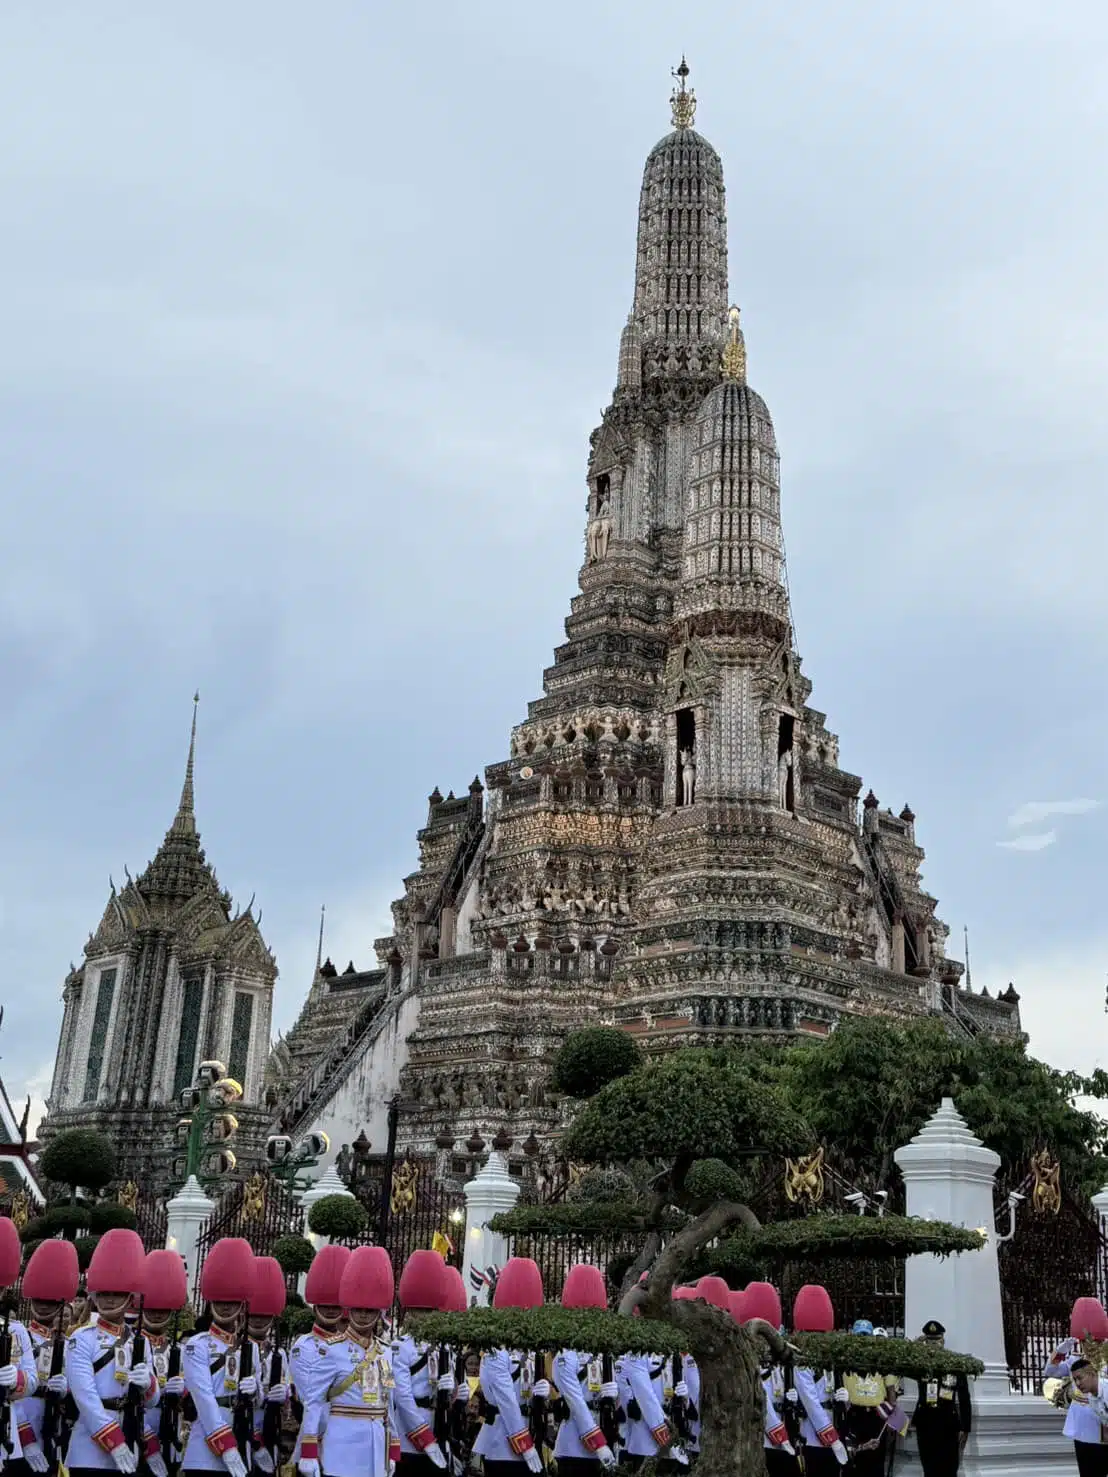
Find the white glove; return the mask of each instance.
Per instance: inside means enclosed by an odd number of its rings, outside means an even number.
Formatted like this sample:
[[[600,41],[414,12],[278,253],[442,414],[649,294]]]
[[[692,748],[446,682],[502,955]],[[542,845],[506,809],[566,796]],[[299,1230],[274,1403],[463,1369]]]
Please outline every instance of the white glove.
[[[387,1464],[387,1477],[395,1477],[396,1467],[397,1463],[391,1459]]]
[[[13,1364],[10,1363],[0,1367],[0,1388],[5,1388],[9,1389],[14,1387],[18,1378],[18,1368]]]
[[[155,1453],[145,1458],[146,1465],[153,1477],[167,1477],[167,1469],[165,1461],[160,1453]]]
[[[795,1456],[795,1449],[790,1441],[784,1441],[779,1449],[787,1454],[791,1456]]]
[[[673,1395],[677,1398],[688,1398],[688,1387],[686,1382],[682,1380],[677,1383],[673,1389]]]
[[[68,1381],[65,1373],[60,1373],[49,1376],[45,1385],[47,1392],[62,1396],[68,1395]]]
[[[438,1378],[437,1385],[438,1390],[452,1395],[455,1390],[455,1383],[453,1374],[448,1372],[442,1375]]]
[[[175,1375],[167,1379],[162,1389],[163,1396],[183,1396],[185,1389],[185,1383],[182,1375]]]
[[[604,1469],[613,1469],[617,1464],[617,1460],[615,1455],[607,1444],[596,1449],[595,1455]]]
[[[313,1458],[309,1459],[301,1457],[298,1463],[298,1471],[301,1477],[321,1477],[320,1466],[318,1460]],[[390,1463],[390,1474],[396,1463]]]
[[[618,1401],[619,1395],[618,1384],[614,1381],[604,1382],[600,1387],[599,1392],[600,1398],[606,1398]]]
[[[540,1398],[548,1398],[551,1391],[550,1381],[544,1379],[540,1379],[533,1384],[532,1391],[532,1396]]]
[[[836,1390],[834,1398],[836,1402],[843,1404],[849,1404],[850,1400],[850,1396],[848,1391],[845,1387],[841,1387]]]
[[[256,1377],[252,1375],[247,1375],[239,1380],[237,1386],[237,1393],[242,1396],[251,1397],[256,1396],[258,1392],[258,1383]]]
[[[144,1390],[149,1387],[151,1379],[150,1367],[146,1362],[141,1362],[130,1369],[128,1381],[130,1385]]]
[[[524,1453],[524,1460],[526,1465],[530,1472],[537,1474],[542,1473],[543,1469],[542,1458],[539,1450],[533,1447]]]
[[[222,1459],[230,1477],[246,1477],[246,1468],[245,1463],[237,1448],[231,1448],[223,1454]]]
[[[784,1398],[791,1404],[796,1405],[799,1401],[799,1395],[795,1388],[787,1391]]]
[[[288,1397],[288,1385],[281,1383],[270,1386],[266,1393],[265,1398],[267,1402],[271,1403],[284,1404]]]
[[[111,1457],[114,1464],[119,1471],[125,1474],[134,1474],[137,1470],[138,1458],[128,1445],[122,1444],[112,1450]]]
[[[689,1467],[689,1457],[683,1446],[679,1444],[675,1444],[670,1447],[668,1455],[681,1466],[685,1467]]]
[[[446,1458],[441,1448],[437,1442],[434,1442],[424,1449],[423,1454],[430,1459],[435,1466],[440,1469],[445,1470],[447,1465]]]
[[[273,1458],[269,1451],[264,1448],[259,1448],[253,1452],[251,1464],[267,1476],[271,1477],[275,1470]]]
[[[50,1468],[40,1443],[35,1442],[26,1444],[23,1449],[23,1456],[32,1472],[39,1474],[45,1474]]]
[[[849,1455],[844,1445],[841,1440],[836,1440],[832,1445],[831,1449],[835,1455],[837,1460],[841,1466],[846,1466],[849,1461]]]

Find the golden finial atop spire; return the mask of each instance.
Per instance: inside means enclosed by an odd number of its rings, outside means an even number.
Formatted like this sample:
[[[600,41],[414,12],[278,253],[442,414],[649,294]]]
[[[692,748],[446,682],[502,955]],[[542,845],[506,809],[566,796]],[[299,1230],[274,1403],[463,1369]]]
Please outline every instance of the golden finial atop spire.
[[[747,362],[744,338],[740,326],[740,309],[736,306],[732,305],[729,311],[730,336],[721,356],[721,368],[725,379],[745,384]]]
[[[676,129],[691,128],[696,113],[696,99],[694,90],[686,88],[686,80],[689,74],[689,68],[683,55],[679,66],[670,73],[677,80],[679,85],[671,94],[672,123]]]

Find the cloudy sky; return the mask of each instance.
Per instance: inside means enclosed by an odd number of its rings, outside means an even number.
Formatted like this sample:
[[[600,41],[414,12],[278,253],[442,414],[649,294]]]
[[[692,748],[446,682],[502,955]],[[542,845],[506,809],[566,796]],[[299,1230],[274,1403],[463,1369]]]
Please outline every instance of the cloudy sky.
[[[196,806],[208,853],[240,902],[255,891],[279,965],[277,1024],[289,1025],[308,985],[321,902],[336,963],[370,964],[434,785],[457,789],[501,757],[559,637],[582,553],[586,440],[610,394],[632,285],[637,195],[645,153],[668,128],[669,69],[687,52],[700,104],[697,125],[722,153],[728,189],[732,296],[743,306],[752,382],[772,406],[782,450],[783,509],[799,645],[847,766],[896,809],[910,801],[954,953],[969,923],[975,984],[1019,988],[1034,1050],[1061,1066],[1102,1061],[1108,924],[1105,914],[1108,420],[1107,8],[1092,1],[938,0],[927,6],[569,0],[552,9],[488,0],[401,7],[350,0],[167,4],[9,0],[0,23],[0,84],[6,104],[0,272],[0,453],[5,537],[0,541],[0,959],[5,1013],[0,1066],[13,1097],[49,1081],[64,974],[102,913],[111,875],[145,865],[170,821],[181,782],[193,688],[201,690]]]

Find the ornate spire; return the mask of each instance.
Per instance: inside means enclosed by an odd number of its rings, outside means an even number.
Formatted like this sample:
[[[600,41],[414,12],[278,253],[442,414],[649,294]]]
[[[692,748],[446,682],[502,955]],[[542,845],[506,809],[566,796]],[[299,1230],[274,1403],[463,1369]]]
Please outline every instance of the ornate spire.
[[[194,707],[185,776],[178,809],[171,828],[171,834],[193,836],[197,834],[194,810],[194,762],[197,714],[199,695],[198,690],[194,695]]]
[[[680,66],[670,73],[680,84],[671,94],[672,121],[675,129],[687,129],[692,127],[696,110],[696,99],[694,90],[686,88],[686,80],[690,71],[683,55]]]
[[[744,337],[740,325],[740,309],[733,304],[729,310],[729,338],[721,357],[721,368],[724,379],[742,384],[746,382],[747,361]]]

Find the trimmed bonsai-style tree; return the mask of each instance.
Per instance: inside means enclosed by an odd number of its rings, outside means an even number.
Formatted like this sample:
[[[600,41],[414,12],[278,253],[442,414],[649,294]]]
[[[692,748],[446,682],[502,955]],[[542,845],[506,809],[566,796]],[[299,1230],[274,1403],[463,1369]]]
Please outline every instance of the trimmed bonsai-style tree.
[[[315,1255],[315,1249],[305,1237],[298,1235],[286,1235],[277,1239],[272,1248],[272,1254],[287,1277],[298,1277],[309,1270]]]
[[[97,1130],[76,1128],[60,1132],[42,1152],[39,1164],[44,1179],[69,1187],[71,1199],[75,1201],[79,1187],[99,1193],[114,1179],[116,1172],[116,1156],[113,1143],[107,1136]]]
[[[311,1207],[308,1218],[308,1229],[318,1235],[342,1239],[358,1238],[364,1233],[368,1218],[364,1206],[356,1199],[349,1195],[336,1194],[323,1197]]]
[[[690,1351],[701,1376],[701,1454],[697,1470],[709,1477],[743,1477],[764,1471],[761,1367],[767,1356],[864,1373],[892,1373],[926,1379],[949,1373],[977,1374],[983,1366],[973,1358],[905,1340],[864,1340],[843,1334],[799,1335],[786,1342],[777,1329],[758,1319],[741,1325],[707,1302],[672,1297],[675,1286],[706,1262],[724,1277],[741,1267],[743,1282],[757,1269],[839,1256],[906,1256],[924,1252],[943,1255],[980,1248],[978,1232],[900,1217],[820,1216],[764,1227],[741,1197],[751,1162],[767,1155],[796,1154],[812,1148],[812,1133],[773,1084],[758,1076],[742,1053],[711,1049],[680,1049],[652,1061],[624,1052],[624,1071],[597,1087],[602,1070],[580,1070],[603,1055],[584,1038],[600,1033],[578,1032],[569,1038],[554,1072],[560,1083],[579,1082],[585,1098],[561,1144],[570,1161],[625,1168],[650,1164],[655,1170],[644,1193],[620,1201],[520,1207],[493,1220],[493,1228],[506,1234],[596,1231],[632,1233],[640,1250],[624,1271],[615,1313],[569,1312],[550,1306],[528,1312],[485,1310],[430,1316],[420,1322],[421,1337],[483,1348],[586,1349],[599,1353]]]

